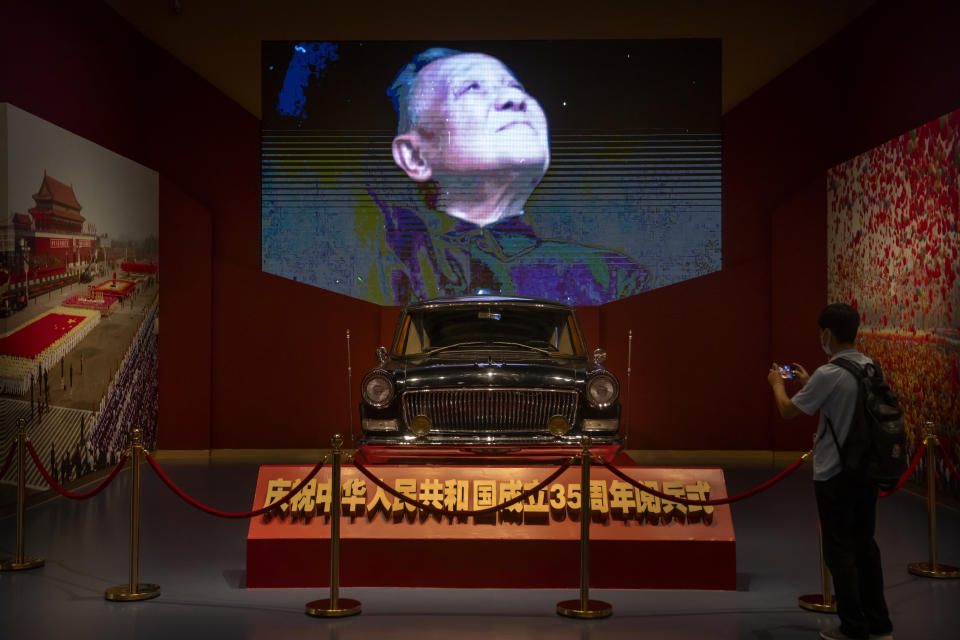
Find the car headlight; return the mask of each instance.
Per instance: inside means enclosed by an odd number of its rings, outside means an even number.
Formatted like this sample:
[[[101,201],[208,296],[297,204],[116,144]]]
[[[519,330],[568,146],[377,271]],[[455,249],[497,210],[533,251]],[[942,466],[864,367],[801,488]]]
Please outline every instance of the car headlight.
[[[605,408],[609,406],[618,398],[619,386],[615,378],[611,375],[607,373],[601,373],[594,376],[587,382],[586,389],[587,402],[593,407],[598,408]]]
[[[392,380],[385,374],[381,372],[372,372],[365,377],[362,384],[362,394],[365,401],[370,405],[376,408],[383,408],[387,406],[392,402],[394,395],[394,386]]]

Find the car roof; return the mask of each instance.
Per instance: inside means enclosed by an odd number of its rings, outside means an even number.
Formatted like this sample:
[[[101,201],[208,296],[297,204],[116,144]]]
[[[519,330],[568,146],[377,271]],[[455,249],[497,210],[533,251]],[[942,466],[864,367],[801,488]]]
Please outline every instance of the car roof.
[[[572,310],[571,306],[553,300],[537,298],[502,296],[484,296],[443,297],[410,303],[407,307],[407,311],[413,311],[428,308],[451,306],[499,305],[547,307],[557,309]]]

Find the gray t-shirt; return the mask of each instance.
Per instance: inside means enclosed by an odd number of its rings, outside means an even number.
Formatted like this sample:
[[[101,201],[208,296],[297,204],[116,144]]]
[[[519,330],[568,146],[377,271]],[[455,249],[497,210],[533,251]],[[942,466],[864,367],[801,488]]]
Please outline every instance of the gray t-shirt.
[[[848,349],[834,354],[830,362],[820,367],[812,374],[807,383],[791,400],[798,409],[808,415],[813,415],[819,408],[820,414],[814,449],[814,466],[813,479],[819,481],[827,480],[842,471],[842,465],[832,433],[826,423],[826,417],[830,420],[841,447],[845,441],[856,409],[857,391],[857,382],[853,375],[831,362],[839,358],[844,358],[862,366],[871,363],[871,359],[854,349]]]

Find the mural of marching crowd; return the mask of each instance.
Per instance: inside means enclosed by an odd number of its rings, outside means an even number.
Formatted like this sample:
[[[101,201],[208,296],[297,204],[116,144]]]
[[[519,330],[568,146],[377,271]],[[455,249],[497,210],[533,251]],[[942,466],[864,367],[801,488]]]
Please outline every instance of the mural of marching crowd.
[[[9,105],[0,104],[7,127],[2,138],[8,189],[2,200],[7,207],[0,221],[0,402],[3,406],[0,428],[0,456],[5,459],[22,418],[31,440],[53,478],[62,484],[116,463],[127,444],[127,433],[140,427],[148,447],[156,441],[159,302],[158,180],[156,173]],[[27,486],[34,491],[48,488],[39,471],[28,464]],[[0,488],[13,486],[17,474],[10,472],[0,482]],[[12,491],[0,492],[0,502],[12,500]]]
[[[832,169],[828,174],[828,293],[830,300],[850,300],[861,313],[860,349],[881,363],[892,387],[900,394],[910,439],[915,446],[923,437],[924,424],[931,421],[946,440],[955,460],[960,454],[960,228],[960,109],[923,125]],[[941,486],[960,498],[960,480],[940,469]]]

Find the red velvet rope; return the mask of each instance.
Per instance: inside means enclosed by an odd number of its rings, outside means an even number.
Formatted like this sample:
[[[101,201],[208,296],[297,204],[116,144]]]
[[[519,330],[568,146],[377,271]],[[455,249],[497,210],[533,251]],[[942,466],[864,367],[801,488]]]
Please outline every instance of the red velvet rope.
[[[515,497],[509,500],[490,507],[476,510],[470,510],[454,511],[443,508],[438,508],[405,495],[391,487],[375,476],[371,474],[367,468],[355,459],[353,463],[357,470],[379,487],[396,498],[425,511],[443,516],[475,516],[504,509],[529,498],[531,496],[536,494],[555,480],[572,465],[573,458],[563,461],[560,467],[545,480],[529,490],[523,491]]]
[[[262,508],[246,512],[224,512],[202,504],[185,493],[163,472],[151,454],[147,453],[146,458],[150,465],[164,483],[179,497],[192,506],[202,511],[219,517],[239,519],[244,518],[252,518],[278,508],[289,501],[306,486],[308,482],[314,478],[324,464],[322,460],[314,467],[304,480],[281,498]]]
[[[914,472],[923,454],[926,450],[927,446],[926,442],[922,442],[915,453],[913,458],[904,474],[900,478],[894,487],[888,491],[880,491],[878,494],[879,497],[887,497],[900,489]]]
[[[943,439],[939,438],[939,445],[944,462],[955,478],[960,480],[960,476],[953,464],[950,457],[950,453]],[[0,476],[2,476],[1,472]]]
[[[35,465],[47,483],[58,493],[67,498],[75,500],[83,500],[91,498],[99,493],[109,485],[121,471],[127,459],[127,455],[123,453],[117,464],[111,472],[102,482],[89,492],[83,493],[73,493],[65,489],[55,481],[44,467],[31,442],[28,440],[26,443],[28,451]]]
[[[640,490],[669,501],[682,504],[707,506],[728,504],[749,497],[770,487],[778,482],[798,468],[805,460],[807,456],[802,456],[787,468],[766,482],[758,486],[731,497],[705,500],[691,500],[660,492],[634,480],[613,466],[605,460],[601,461],[613,474],[629,484]]]
[[[5,475],[12,463],[13,458],[15,453],[17,449],[17,442],[15,439],[11,444],[11,446],[6,459],[0,471],[0,480]]]

